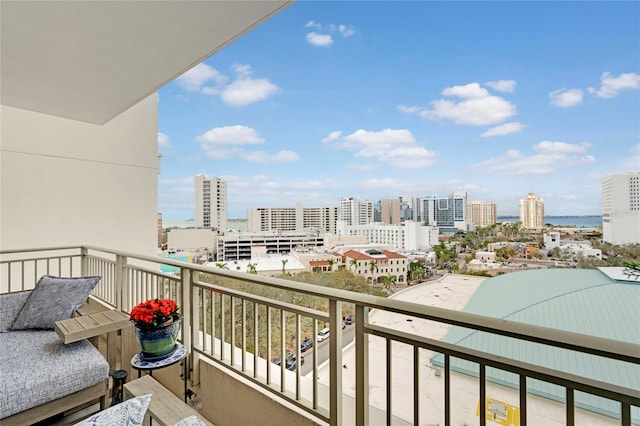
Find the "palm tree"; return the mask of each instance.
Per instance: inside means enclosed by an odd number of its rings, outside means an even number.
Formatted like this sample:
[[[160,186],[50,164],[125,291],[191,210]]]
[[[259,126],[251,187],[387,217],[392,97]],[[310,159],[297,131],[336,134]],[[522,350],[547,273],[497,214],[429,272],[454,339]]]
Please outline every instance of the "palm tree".
[[[385,289],[388,290],[390,289],[391,285],[395,283],[396,279],[396,277],[390,274],[386,275],[388,276],[382,276]]]
[[[215,266],[221,269],[225,269],[227,270],[229,269],[227,265],[227,263],[219,262],[215,264]]]
[[[371,272],[372,276],[372,285],[375,285],[375,279],[374,271],[378,270],[377,269],[377,263],[375,260],[371,259],[368,264],[370,272]]]
[[[249,263],[247,266],[248,272],[250,274],[257,274],[257,272],[256,268],[257,264],[253,263]]]
[[[284,276],[285,272],[285,266],[288,261],[288,259],[283,259],[281,260],[282,264],[282,273]]]
[[[331,272],[333,270],[333,266],[335,262],[335,259],[331,258],[330,257],[327,261],[329,264],[329,271]]]
[[[358,264],[358,263],[357,259],[351,259],[350,262],[350,266],[353,266],[353,270],[355,270]]]

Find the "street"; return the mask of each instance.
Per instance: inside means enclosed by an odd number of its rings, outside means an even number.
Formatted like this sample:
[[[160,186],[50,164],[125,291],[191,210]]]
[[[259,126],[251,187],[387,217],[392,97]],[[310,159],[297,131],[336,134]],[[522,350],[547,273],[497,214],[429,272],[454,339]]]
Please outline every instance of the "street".
[[[315,336],[313,336],[314,341],[314,345],[317,345],[318,365],[320,365],[329,359],[329,346],[331,338],[319,343],[315,340]],[[313,348],[311,348],[302,354],[305,360],[304,364],[301,368],[301,375],[305,375],[313,371]],[[343,339],[343,348],[354,339],[355,331],[355,324],[347,325],[345,329],[341,330]]]

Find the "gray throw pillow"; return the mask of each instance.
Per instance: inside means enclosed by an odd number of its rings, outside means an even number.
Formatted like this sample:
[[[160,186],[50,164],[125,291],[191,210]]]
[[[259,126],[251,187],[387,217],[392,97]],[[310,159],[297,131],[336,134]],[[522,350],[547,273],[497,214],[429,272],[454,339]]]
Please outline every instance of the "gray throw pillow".
[[[76,309],[85,301],[101,278],[100,276],[95,276],[75,278],[65,278],[46,275],[40,279],[18,315],[11,329],[15,330],[34,329],[53,329],[56,321],[67,319],[71,318]]]
[[[127,400],[89,417],[73,426],[112,426],[116,425],[139,426],[143,424],[145,414],[152,398],[152,394],[148,394]]]

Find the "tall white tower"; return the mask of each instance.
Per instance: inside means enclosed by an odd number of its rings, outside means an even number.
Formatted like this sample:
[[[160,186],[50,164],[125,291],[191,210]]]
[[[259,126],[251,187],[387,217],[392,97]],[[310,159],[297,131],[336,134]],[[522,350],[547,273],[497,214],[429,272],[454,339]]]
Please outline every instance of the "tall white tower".
[[[373,203],[369,201],[352,198],[341,198],[338,220],[347,225],[363,225],[368,224],[374,221],[373,208]]]
[[[535,229],[539,229],[544,228],[544,204],[543,199],[536,197],[533,193],[529,193],[525,198],[520,199],[519,208],[520,206],[520,220],[524,228]]]
[[[204,175],[197,175],[194,179],[195,208],[194,219],[196,227],[201,228],[216,228],[221,232],[225,232],[227,228],[227,192],[226,181],[215,177],[209,178]]]
[[[603,211],[602,209],[603,231],[603,240],[613,244],[629,244],[640,243],[640,173],[629,173],[611,176],[603,180],[602,189]]]

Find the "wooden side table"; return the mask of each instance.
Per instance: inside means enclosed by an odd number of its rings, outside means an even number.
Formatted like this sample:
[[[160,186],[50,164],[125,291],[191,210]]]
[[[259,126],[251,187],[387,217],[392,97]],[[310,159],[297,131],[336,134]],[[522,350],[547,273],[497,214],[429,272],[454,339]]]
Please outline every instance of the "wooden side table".
[[[129,315],[123,312],[116,310],[106,310],[83,316],[72,318],[66,320],[58,321],[53,325],[56,332],[60,337],[64,344],[75,342],[81,340],[95,337],[99,335],[119,330],[130,324]]]
[[[75,342],[84,339],[89,339],[93,344],[105,357],[112,370],[117,370],[119,361],[124,366],[124,356],[128,349],[127,343],[128,337],[125,336],[125,330],[131,328],[131,323],[128,314],[118,310],[106,310],[84,315],[80,315],[70,319],[58,321],[54,324],[54,328],[64,344]],[[117,342],[118,336],[118,332],[122,329],[122,338],[119,346]],[[102,335],[106,335],[106,340],[101,338]]]

